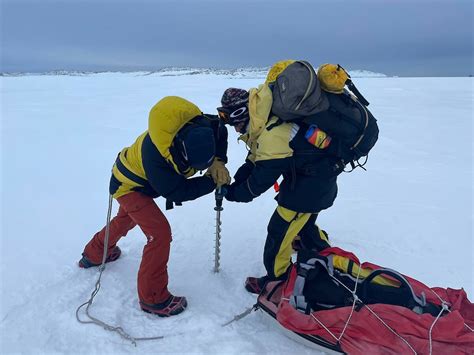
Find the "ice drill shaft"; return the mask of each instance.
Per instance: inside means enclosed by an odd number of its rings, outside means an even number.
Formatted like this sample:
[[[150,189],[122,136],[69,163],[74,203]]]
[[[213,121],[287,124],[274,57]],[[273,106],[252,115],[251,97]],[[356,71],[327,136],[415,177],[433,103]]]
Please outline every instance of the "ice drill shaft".
[[[216,189],[215,195],[216,205],[214,209],[216,212],[216,221],[215,244],[215,253],[214,272],[217,273],[219,272],[220,264],[220,255],[221,223],[221,212],[223,209],[222,204],[223,200],[223,196],[222,192],[221,187]]]

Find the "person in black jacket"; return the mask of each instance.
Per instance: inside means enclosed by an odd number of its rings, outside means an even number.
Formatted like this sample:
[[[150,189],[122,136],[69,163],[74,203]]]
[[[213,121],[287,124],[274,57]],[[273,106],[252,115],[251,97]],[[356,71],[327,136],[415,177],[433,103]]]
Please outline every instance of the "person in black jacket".
[[[192,103],[180,97],[168,96],[159,101],[150,112],[148,130],[138,137],[134,144],[120,151],[113,167],[110,183],[110,194],[118,201],[120,206],[117,216],[110,220],[106,262],[115,261],[122,254],[116,242],[138,224],[147,238],[138,275],[138,293],[140,305],[143,310],[161,316],[171,316],[181,313],[187,306],[186,298],[173,296],[168,290],[167,262],[169,257],[171,239],[171,228],[166,218],[153,199],[159,196],[166,198],[168,208],[172,208],[173,203],[178,204],[198,198],[211,192],[218,186],[230,182],[229,172],[225,169],[227,145],[227,130],[215,116],[205,115]],[[101,262],[104,250],[105,228],[97,232],[85,248],[78,266],[84,268],[98,266]],[[191,178],[197,171],[208,170],[203,176]]]
[[[234,177],[234,182],[226,188],[225,198],[230,201],[249,202],[266,191],[282,176],[282,180],[277,197],[278,206],[269,223],[263,258],[267,274],[262,277],[248,277],[245,286],[249,292],[259,293],[267,281],[285,278],[290,263],[294,239],[299,236],[301,245],[307,248],[321,250],[330,246],[326,233],[315,224],[319,212],[330,207],[337,196],[337,177],[326,173],[330,158],[323,150],[319,151],[305,139],[305,132],[297,123],[280,123],[277,116],[270,116],[263,126],[257,138],[249,144],[249,127],[251,123],[252,108],[249,110],[249,93],[244,89],[229,88],[224,92],[221,102],[222,106],[217,109],[221,120],[235,128],[250,147],[250,151],[244,164],[239,168]],[[251,107],[253,98],[251,95],[250,102]]]

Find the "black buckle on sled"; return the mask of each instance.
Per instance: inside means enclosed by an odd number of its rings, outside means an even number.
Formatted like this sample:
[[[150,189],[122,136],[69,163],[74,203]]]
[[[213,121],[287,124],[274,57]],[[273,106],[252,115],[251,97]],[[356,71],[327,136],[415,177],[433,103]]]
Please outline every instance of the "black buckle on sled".
[[[354,297],[356,297],[354,310],[357,312],[358,312],[363,308],[364,304],[357,296]]]

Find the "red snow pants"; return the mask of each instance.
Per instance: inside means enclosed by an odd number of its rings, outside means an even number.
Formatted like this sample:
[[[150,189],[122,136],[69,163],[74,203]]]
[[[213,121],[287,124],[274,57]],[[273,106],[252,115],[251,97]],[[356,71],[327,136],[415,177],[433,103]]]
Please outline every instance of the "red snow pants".
[[[149,304],[163,303],[171,295],[167,288],[168,283],[167,264],[169,258],[171,238],[171,229],[167,219],[151,197],[138,192],[131,192],[117,199],[120,205],[118,213],[110,222],[109,233],[108,252],[114,247],[120,238],[126,235],[128,231],[138,225],[147,238],[147,243],[144,247],[137,280],[139,301]],[[85,247],[84,254],[92,263],[100,264],[102,260],[105,236],[105,227],[95,235]]]

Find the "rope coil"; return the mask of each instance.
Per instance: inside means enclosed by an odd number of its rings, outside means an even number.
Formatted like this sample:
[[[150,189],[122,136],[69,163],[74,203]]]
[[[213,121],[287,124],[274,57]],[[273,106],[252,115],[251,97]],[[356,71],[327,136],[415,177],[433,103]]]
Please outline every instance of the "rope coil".
[[[164,336],[147,337],[139,338],[134,337],[129,334],[120,326],[113,326],[95,317],[90,315],[89,310],[95,297],[98,293],[101,287],[101,278],[106,266],[105,264],[107,256],[110,228],[111,213],[113,200],[112,195],[109,195],[109,200],[105,233],[103,256],[101,265],[99,267],[99,275],[92,293],[89,300],[80,305],[76,310],[76,318],[79,323],[86,324],[95,324],[102,327],[106,330],[118,333],[122,338],[131,342],[135,346],[137,346],[137,341],[164,339]],[[84,320],[80,319],[79,314],[80,310],[86,305],[85,314],[89,320]]]

